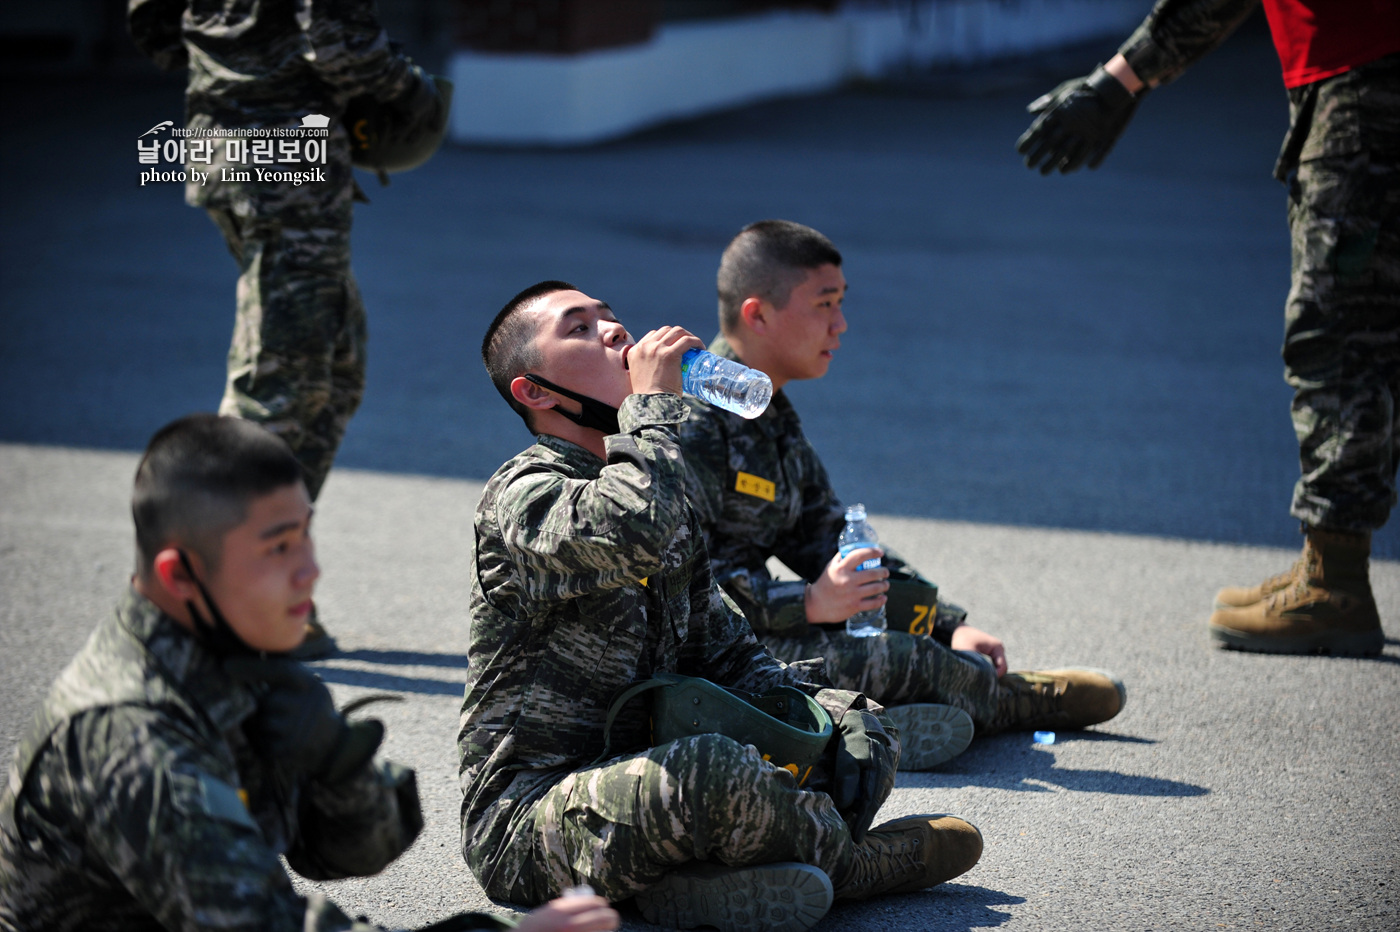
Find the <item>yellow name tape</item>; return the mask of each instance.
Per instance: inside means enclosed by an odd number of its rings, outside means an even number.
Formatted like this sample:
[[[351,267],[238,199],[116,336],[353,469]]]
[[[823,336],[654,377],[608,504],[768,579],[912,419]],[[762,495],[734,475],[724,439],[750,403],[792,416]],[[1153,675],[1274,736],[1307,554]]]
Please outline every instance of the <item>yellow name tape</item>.
[[[775,483],[752,474],[740,471],[737,475],[735,488],[738,492],[760,498],[770,502],[775,501],[776,488]]]

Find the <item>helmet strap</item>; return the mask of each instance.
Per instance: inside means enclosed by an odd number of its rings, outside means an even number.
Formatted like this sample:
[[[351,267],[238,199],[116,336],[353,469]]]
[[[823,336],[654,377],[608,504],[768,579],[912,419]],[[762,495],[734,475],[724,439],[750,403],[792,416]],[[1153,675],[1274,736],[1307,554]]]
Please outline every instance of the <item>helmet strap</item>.
[[[570,412],[556,405],[552,410],[586,429],[598,430],[607,436],[621,432],[618,417],[619,409],[593,398],[569,390],[532,373],[526,373],[524,378],[541,387],[579,402],[582,407],[579,413]]]
[[[183,549],[177,551],[184,568],[197,587],[210,613],[211,618],[206,619],[192,600],[186,600],[185,605],[191,617],[196,638],[213,653],[219,656],[252,655],[259,653],[245,643],[229,624],[211,595],[194,570]]]

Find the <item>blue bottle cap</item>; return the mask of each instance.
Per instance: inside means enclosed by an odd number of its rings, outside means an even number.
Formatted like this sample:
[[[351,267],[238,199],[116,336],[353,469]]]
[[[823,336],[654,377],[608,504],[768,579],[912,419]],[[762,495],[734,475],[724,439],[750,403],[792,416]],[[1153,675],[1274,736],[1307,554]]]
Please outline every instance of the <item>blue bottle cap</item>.
[[[1033,735],[1033,739],[1034,743],[1042,745],[1053,745],[1056,740],[1056,734],[1052,731],[1036,731]]]

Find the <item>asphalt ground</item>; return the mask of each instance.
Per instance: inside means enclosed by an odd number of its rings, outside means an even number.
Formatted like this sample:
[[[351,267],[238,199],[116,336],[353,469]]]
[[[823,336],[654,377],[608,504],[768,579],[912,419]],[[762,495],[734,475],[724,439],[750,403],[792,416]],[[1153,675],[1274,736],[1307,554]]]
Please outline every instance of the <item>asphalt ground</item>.
[[[746,222],[770,215],[800,220],[829,233],[846,255],[851,329],[827,379],[790,391],[844,498],[865,501],[881,534],[1006,642],[1014,669],[1084,664],[1115,669],[1129,686],[1129,707],[1112,723],[1039,749],[1024,734],[985,739],[936,773],[902,775],[882,816],[951,811],[980,825],[987,852],[972,873],[930,892],[835,909],[819,928],[1394,929],[1400,921],[1396,846],[1400,692],[1400,533],[1395,522],[1377,536],[1373,579],[1389,639],[1378,660],[1259,656],[1211,650],[1203,626],[1216,587],[1257,580],[1286,566],[1299,539],[1286,508],[1297,465],[1278,353],[1289,262],[1283,191],[1268,175],[1287,117],[1275,58],[1260,34],[1238,37],[1171,88],[1155,91],[1100,171],[1047,180],[1021,169],[1011,145],[1026,123],[1022,105],[1055,81],[1045,74],[916,78],[746,109],[575,152],[449,149],[385,190],[362,178],[374,203],[356,211],[355,266],[372,318],[370,386],[318,508],[322,612],[346,651],[317,666],[341,700],[385,690],[406,701],[375,707],[390,728],[385,753],[417,769],[429,827],[410,853],[378,877],[323,885],[338,904],[390,926],[420,925],[454,910],[489,906],[457,853],[456,719],[463,677],[471,513],[483,479],[529,440],[480,372],[475,347],[493,311],[520,286],[561,276],[611,303],[634,332],[673,321],[710,336],[714,269],[725,241]],[[0,461],[0,741],[12,747],[50,681],[117,596],[132,565],[127,498],[137,450],[169,418],[218,404],[236,270],[209,220],[182,205],[178,186],[138,187],[133,139],[157,121],[180,118],[179,84],[127,78],[6,82],[0,108],[8,128],[0,159]]]

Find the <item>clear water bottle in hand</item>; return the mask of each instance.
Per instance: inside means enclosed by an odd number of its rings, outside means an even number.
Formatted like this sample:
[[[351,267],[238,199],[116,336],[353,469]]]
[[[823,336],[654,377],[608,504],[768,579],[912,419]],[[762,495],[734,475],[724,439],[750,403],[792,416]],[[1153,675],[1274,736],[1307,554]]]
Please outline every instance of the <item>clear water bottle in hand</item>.
[[[843,558],[856,550],[878,546],[878,537],[866,519],[866,511],[863,504],[853,504],[846,509],[846,524],[838,539],[839,555]],[[849,635],[860,637],[880,636],[887,629],[886,608],[882,605],[877,608],[857,613],[846,620],[846,630]],[[865,561],[858,566],[858,570],[876,569],[881,565],[881,558],[877,556]]]
[[[684,393],[697,397],[724,410],[738,414],[747,419],[756,418],[765,411],[772,397],[772,384],[767,375],[760,371],[703,350],[692,349],[682,356],[682,384]]]

